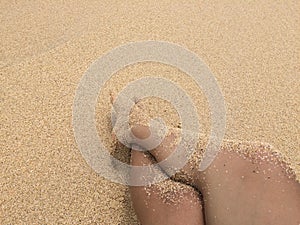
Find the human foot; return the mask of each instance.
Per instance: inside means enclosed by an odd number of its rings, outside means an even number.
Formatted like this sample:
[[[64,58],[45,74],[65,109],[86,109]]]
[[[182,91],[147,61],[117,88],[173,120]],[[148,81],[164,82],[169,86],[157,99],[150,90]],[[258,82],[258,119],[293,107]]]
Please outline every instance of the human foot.
[[[191,187],[187,185],[173,181],[169,179],[157,184],[143,187],[130,187],[130,191],[134,209],[142,225],[204,225],[201,200],[200,200],[198,192]],[[133,149],[131,153],[131,164],[135,166],[142,166],[149,165],[154,162],[151,155]],[[130,174],[134,178],[137,174]]]
[[[184,174],[188,174],[190,184],[196,187],[202,192],[204,199],[204,207],[206,224],[213,225],[252,224],[262,225],[266,224],[279,225],[285,224],[294,225],[300,225],[300,184],[293,178],[288,176],[285,170],[287,167],[280,160],[277,155],[267,151],[268,147],[259,144],[227,142],[207,170],[201,172],[195,169],[197,166],[188,164],[183,168]],[[164,139],[160,146],[155,149],[150,151],[157,161],[162,161],[175,150],[175,146],[169,146],[175,140],[175,135],[171,134]],[[149,134],[149,128],[146,126],[137,125],[132,128],[133,134],[139,138],[146,138]]]
[[[300,225],[300,184],[293,177],[289,177],[285,170],[287,168],[278,156],[273,154],[268,150],[268,146],[252,143],[224,142],[221,150],[211,165],[204,172],[198,171],[199,165],[199,160],[203,154],[203,148],[199,147],[196,152],[196,160],[191,160],[183,167],[178,176],[173,176],[172,178],[183,182],[187,182],[202,192],[204,200],[204,207],[206,224],[213,225],[231,225],[240,224],[247,225],[282,224],[296,225]],[[169,133],[158,147],[150,151],[158,162],[162,162],[174,151],[176,147],[173,143],[178,137],[178,129],[171,128]],[[150,130],[147,124],[143,123],[132,124],[131,132],[140,139],[146,139],[150,134]],[[146,116],[142,110],[140,114],[144,121]],[[140,146],[146,148],[151,144],[144,142],[145,146]],[[167,167],[161,167],[165,172],[169,172]]]

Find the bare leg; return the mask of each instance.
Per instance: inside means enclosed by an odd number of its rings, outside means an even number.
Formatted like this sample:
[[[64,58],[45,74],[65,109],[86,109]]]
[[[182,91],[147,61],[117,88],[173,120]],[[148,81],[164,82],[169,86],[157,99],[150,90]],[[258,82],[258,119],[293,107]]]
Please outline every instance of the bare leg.
[[[292,178],[288,178],[287,174],[281,166],[276,165],[276,162],[268,162],[265,160],[259,159],[254,162],[244,158],[236,153],[232,152],[220,152],[210,167],[203,173],[199,173],[196,185],[202,192],[204,196],[206,217],[211,224],[258,224],[266,224],[279,225],[283,224],[300,225],[300,184]]]
[[[294,179],[288,177],[283,167],[277,165],[277,161],[268,161],[267,155],[260,157],[256,160],[252,160],[245,158],[233,151],[222,150],[209,168],[203,172],[189,168],[198,168],[192,165],[186,165],[183,169],[185,173],[190,175],[192,184],[198,188],[202,193],[204,197],[205,220],[208,225],[230,225],[234,224],[253,225],[260,225],[265,224],[280,225],[284,224],[295,225],[300,225],[300,184]],[[175,149],[169,144],[174,141],[174,136],[170,135],[164,139],[159,147],[154,150],[150,151],[157,161],[162,161]],[[132,131],[136,137],[145,138],[149,134],[149,130],[147,126],[134,126]]]
[[[183,168],[183,174],[188,175],[183,177],[182,182],[188,182],[202,192],[204,200],[205,223],[209,225],[231,225],[235,224],[252,225],[262,225],[266,224],[279,225],[287,224],[292,225],[300,225],[300,184],[293,178],[289,178],[283,167],[277,165],[278,161],[269,161],[266,151],[262,153],[262,157],[255,160],[243,157],[232,150],[233,146],[228,145],[227,148],[223,148],[209,168],[202,172],[198,171],[198,165],[194,165],[192,161]],[[176,146],[172,144],[176,138],[176,131],[167,136],[159,146],[155,149],[150,151],[151,154],[158,162],[163,160],[173,152]],[[136,137],[144,139],[148,137],[150,133],[148,127],[135,124],[132,128],[132,132]],[[136,119],[146,117],[141,109]],[[257,146],[255,150],[259,151],[261,147]],[[184,218],[189,216],[182,214]],[[166,171],[167,168],[161,168]],[[145,148],[148,146],[140,146]],[[143,122],[138,124],[144,124]]]
[[[187,185],[175,182],[176,181],[167,180],[161,183],[145,187],[130,187],[130,191],[134,209],[142,225],[187,225],[185,224],[194,225],[204,225],[202,210],[202,206],[198,192],[191,187]],[[137,166],[142,166],[151,164],[153,161],[150,156],[142,152],[132,150],[131,157],[131,164]],[[135,174],[131,174],[131,176],[135,176]]]

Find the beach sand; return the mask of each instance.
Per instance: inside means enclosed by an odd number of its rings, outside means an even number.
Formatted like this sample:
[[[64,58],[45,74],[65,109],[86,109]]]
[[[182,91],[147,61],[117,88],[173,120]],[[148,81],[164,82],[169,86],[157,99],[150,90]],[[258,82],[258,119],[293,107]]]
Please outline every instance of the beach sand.
[[[1,13],[1,52],[0,56],[1,76],[0,102],[1,106],[0,197],[0,224],[58,224],[139,224],[132,208],[127,187],[110,181],[98,175],[87,165],[78,148],[73,134],[72,121],[72,106],[77,86],[81,78],[92,62],[113,48],[128,42],[147,40],[161,40],[176,43],[196,53],[208,66],[216,78],[225,98],[227,110],[226,139],[269,143],[285,157],[300,181],[300,138],[299,134],[300,120],[300,83],[299,50],[300,4],[296,1],[277,2],[272,0],[243,3],[239,1],[183,1],[157,1],[90,1],[86,3],[79,1],[12,2],[8,1],[0,3]],[[209,111],[205,97],[190,77],[179,70],[170,66],[150,62],[133,65],[119,71],[108,81],[100,92],[96,110],[97,128],[101,139],[112,152],[114,147],[110,132],[110,92],[117,93],[131,81],[146,76],[157,76],[169,79],[182,86],[192,99],[197,107],[203,134],[209,131]],[[154,99],[152,112],[158,110],[169,125],[176,125],[177,117],[173,110],[163,102]],[[116,157],[124,161],[128,160],[128,152],[118,152]]]

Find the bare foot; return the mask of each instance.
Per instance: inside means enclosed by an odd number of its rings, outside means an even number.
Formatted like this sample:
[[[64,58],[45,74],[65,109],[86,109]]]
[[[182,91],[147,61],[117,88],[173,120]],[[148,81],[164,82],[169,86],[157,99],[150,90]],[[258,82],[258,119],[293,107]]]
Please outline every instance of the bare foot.
[[[209,225],[231,225],[235,224],[252,225],[266,225],[264,224],[281,225],[285,224],[294,225],[300,225],[300,185],[296,180],[288,177],[284,167],[280,166],[278,160],[267,154],[267,152],[263,152],[253,158],[245,157],[229,149],[223,149],[211,165],[203,173],[196,170],[197,166],[187,165],[183,168],[185,174],[192,178],[188,181],[202,192],[204,199],[205,222]],[[155,149],[149,152],[154,156],[157,161],[163,161],[176,147],[169,144],[174,141],[175,136],[171,134],[165,138],[163,142]],[[132,128],[132,132],[136,137],[143,138],[149,136],[149,127],[137,125]],[[181,215],[187,217],[186,215]]]
[[[198,192],[191,187],[187,185],[173,181],[169,179],[158,184],[144,187],[130,187],[130,191],[134,209],[142,225],[204,225],[201,200],[200,200]],[[131,155],[131,164],[135,166],[141,166],[150,165],[153,161],[151,155],[138,151],[132,150]],[[137,175],[131,174],[132,178]]]
[[[237,147],[246,149],[250,146],[254,152],[258,152],[254,158],[250,155],[246,157],[234,151],[235,145],[230,144],[223,148],[210,166],[203,172],[198,171],[199,164],[195,165],[193,160],[186,164],[180,172],[178,177],[171,177],[174,179],[179,179],[183,182],[187,182],[201,191],[204,200],[205,224],[210,225],[234,225],[239,224],[248,225],[300,225],[300,184],[294,178],[290,178],[286,172],[284,167],[280,165],[280,159],[275,155],[269,155],[262,146],[242,143]],[[178,134],[175,128],[162,142],[157,148],[149,151],[154,158],[158,162],[164,161],[176,148],[174,144]],[[151,134],[148,126],[137,125],[145,123],[136,123],[131,130],[135,137],[145,139]],[[135,207],[138,214],[142,215],[145,208],[141,203]],[[133,200],[135,192],[143,194],[142,189],[136,188],[132,188]],[[190,215],[186,212],[182,212],[180,217],[190,218]],[[142,142],[143,148],[153,145],[148,143]],[[167,173],[169,168],[161,168]],[[159,200],[155,196],[153,204]],[[146,116],[141,111],[141,118]],[[154,188],[154,192],[158,194],[158,190]],[[196,150],[201,154],[201,149]],[[149,218],[149,216],[145,216],[142,218]],[[145,219],[145,223],[149,220]]]

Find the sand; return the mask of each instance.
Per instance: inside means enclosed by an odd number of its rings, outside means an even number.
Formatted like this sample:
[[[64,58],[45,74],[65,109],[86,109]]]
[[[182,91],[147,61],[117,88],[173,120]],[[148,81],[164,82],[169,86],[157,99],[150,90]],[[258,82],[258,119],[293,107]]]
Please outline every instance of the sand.
[[[87,4],[80,1],[46,1],[42,3],[26,2],[15,3],[10,1],[0,2],[1,14],[1,49],[0,60],[1,82],[0,101],[1,105],[0,198],[0,224],[39,224],[43,223],[84,224],[138,224],[131,205],[127,187],[113,183],[99,176],[86,164],[75,142],[72,126],[72,106],[77,85],[90,64],[112,48],[128,42],[147,40],[163,40],[179,44],[191,50],[201,57],[215,75],[225,97],[227,108],[226,139],[252,141],[269,143],[288,159],[299,181],[300,174],[299,133],[300,122],[299,103],[300,96],[299,81],[299,28],[300,6],[298,1],[277,2],[272,0],[243,3],[239,1],[184,1],[164,1],[159,2],[147,1],[91,1]],[[129,82],[142,76],[158,76],[167,78],[183,86],[197,106],[204,134],[209,128],[209,116],[205,97],[189,77],[178,69],[156,63],[144,63],[125,68],[117,73],[106,84],[100,94],[97,109],[98,130],[102,139],[111,150],[113,149],[108,114],[110,109],[109,100],[109,91],[118,92]],[[165,111],[166,122],[171,124],[174,118]],[[126,159],[126,155],[121,152],[118,157]]]

